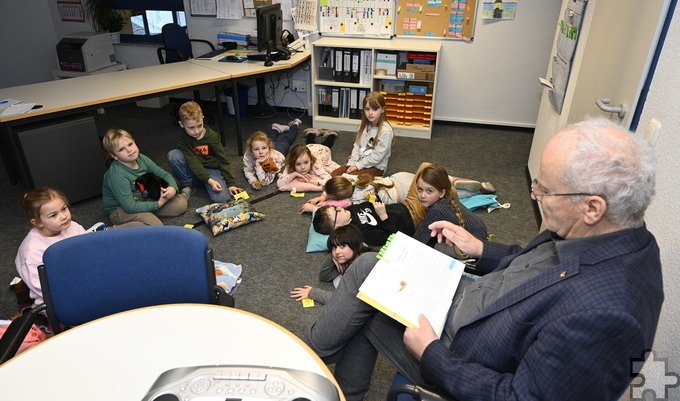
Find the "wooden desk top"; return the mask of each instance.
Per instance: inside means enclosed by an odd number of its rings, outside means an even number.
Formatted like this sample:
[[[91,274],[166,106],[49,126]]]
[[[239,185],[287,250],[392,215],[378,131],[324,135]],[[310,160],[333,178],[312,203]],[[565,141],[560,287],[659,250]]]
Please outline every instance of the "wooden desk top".
[[[327,377],[337,386],[334,378],[323,362],[297,337],[282,327],[264,318],[241,310],[210,305],[181,304],[150,307],[116,314],[87,323],[55,336],[8,361],[0,367],[0,381],[3,385],[3,400],[67,399],[72,400],[140,400],[149,390],[160,374],[170,369],[206,365],[253,365],[278,367],[308,371]]]
[[[275,61],[272,67],[265,67],[263,61],[246,61],[238,63],[230,62],[224,62],[205,60],[191,60],[189,61],[201,66],[228,74],[233,78],[240,78],[290,69],[308,60],[311,56],[311,50],[305,50],[305,51],[293,54],[289,60]]]
[[[77,108],[100,105],[110,102],[177,90],[194,86],[218,82],[231,79],[229,75],[191,62],[180,62],[86,76],[75,78],[44,82],[33,84],[0,89],[0,99],[9,98],[17,99],[27,103],[36,103],[44,107],[30,111],[25,114],[0,118],[0,122],[6,122],[50,114]]]

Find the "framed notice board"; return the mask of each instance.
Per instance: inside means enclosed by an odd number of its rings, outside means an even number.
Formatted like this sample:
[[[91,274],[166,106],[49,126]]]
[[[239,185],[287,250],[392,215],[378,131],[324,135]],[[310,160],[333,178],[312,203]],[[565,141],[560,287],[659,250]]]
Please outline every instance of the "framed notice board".
[[[397,5],[395,25],[396,36],[407,37],[449,38],[469,41],[473,39],[473,34],[476,10],[476,0],[467,0],[448,2],[444,0],[397,0]]]
[[[384,37],[388,38],[394,36],[394,24],[396,0],[319,0],[319,32],[326,35],[335,36]]]

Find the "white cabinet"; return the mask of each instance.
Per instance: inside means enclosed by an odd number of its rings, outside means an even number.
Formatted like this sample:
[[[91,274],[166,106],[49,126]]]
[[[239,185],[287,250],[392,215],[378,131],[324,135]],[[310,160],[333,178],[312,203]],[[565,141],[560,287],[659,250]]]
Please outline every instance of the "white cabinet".
[[[312,79],[313,127],[346,131],[357,131],[363,111],[361,101],[366,94],[375,90],[383,92],[386,98],[387,115],[396,135],[429,139],[433,120],[436,83],[438,72],[437,63],[441,46],[439,42],[423,40],[395,39],[391,40],[331,37],[325,37],[313,42],[312,61]]]

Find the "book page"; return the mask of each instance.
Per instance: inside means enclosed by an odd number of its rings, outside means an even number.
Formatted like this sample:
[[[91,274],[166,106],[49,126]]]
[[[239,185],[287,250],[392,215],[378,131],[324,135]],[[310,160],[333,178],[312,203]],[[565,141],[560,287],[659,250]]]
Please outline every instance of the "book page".
[[[397,233],[381,252],[380,259],[360,288],[358,297],[389,316],[409,327],[418,327],[418,314],[426,315],[438,335],[441,335],[453,297],[464,269],[464,264],[402,233]]]

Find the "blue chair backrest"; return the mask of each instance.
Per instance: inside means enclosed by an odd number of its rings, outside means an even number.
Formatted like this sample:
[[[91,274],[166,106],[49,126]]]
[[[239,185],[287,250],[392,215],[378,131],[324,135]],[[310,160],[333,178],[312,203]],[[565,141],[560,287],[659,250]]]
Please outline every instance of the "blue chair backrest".
[[[164,46],[168,48],[172,48],[180,51],[184,58],[180,58],[176,53],[171,51],[165,53],[165,63],[170,63],[187,60],[193,58],[192,45],[186,29],[175,23],[168,23],[162,27],[162,35]]]
[[[61,325],[74,326],[108,315],[141,307],[174,303],[211,303],[216,282],[212,253],[203,234],[187,228],[172,226],[145,226],[90,233],[68,238],[54,244],[45,251],[43,258],[44,267],[39,268],[44,298],[48,308],[48,317],[52,314]]]

